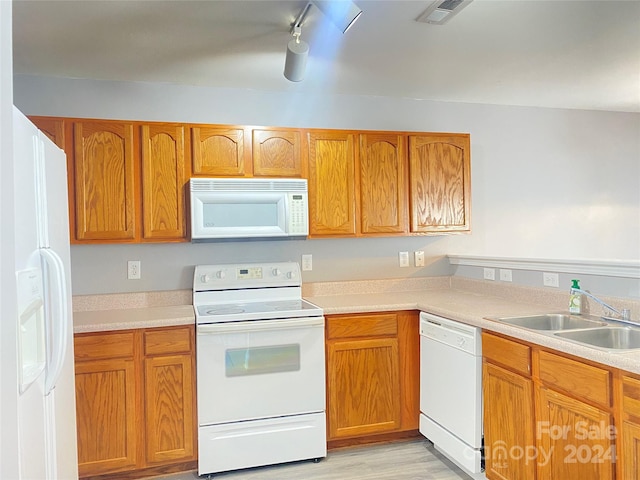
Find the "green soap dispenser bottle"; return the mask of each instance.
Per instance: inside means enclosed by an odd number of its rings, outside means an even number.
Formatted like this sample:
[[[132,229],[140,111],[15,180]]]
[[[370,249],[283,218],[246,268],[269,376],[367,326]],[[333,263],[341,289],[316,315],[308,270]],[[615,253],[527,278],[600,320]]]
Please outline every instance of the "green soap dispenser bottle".
[[[569,304],[569,313],[574,314],[581,314],[581,299],[582,295],[578,292],[576,292],[572,289],[580,289],[579,280],[573,279],[570,293]]]

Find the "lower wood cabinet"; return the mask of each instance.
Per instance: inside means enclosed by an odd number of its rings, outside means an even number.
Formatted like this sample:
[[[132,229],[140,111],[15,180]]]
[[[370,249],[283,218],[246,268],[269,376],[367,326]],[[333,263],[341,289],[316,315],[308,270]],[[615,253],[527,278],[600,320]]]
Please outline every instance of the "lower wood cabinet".
[[[419,344],[417,312],[390,312],[382,313],[326,316],[327,351],[327,414],[329,447],[353,443],[364,443],[367,439],[374,440],[381,434],[398,434],[417,430],[419,411]],[[346,439],[352,441],[339,442]]]
[[[621,380],[622,388],[622,403],[621,407],[622,413],[621,439],[622,445],[620,451],[621,461],[619,465],[619,471],[620,477],[624,480],[640,480],[640,376],[623,375]]]
[[[483,386],[484,398],[491,399],[491,403],[484,402],[485,468],[487,478],[502,479],[532,479],[535,475],[535,463],[509,454],[512,450],[525,451],[527,446],[534,445],[533,399],[533,382],[528,378],[486,361],[483,365]]]
[[[616,478],[623,480],[640,480],[640,381],[616,369],[492,333],[483,332],[483,387],[486,475],[489,480],[525,479],[532,480],[578,479],[583,480],[606,480]]]
[[[195,352],[193,326],[175,327],[81,334],[75,335],[76,402],[77,414],[79,477],[114,474],[113,479],[127,472],[150,469],[159,472],[172,470],[167,468],[175,465],[194,466],[196,457]]]

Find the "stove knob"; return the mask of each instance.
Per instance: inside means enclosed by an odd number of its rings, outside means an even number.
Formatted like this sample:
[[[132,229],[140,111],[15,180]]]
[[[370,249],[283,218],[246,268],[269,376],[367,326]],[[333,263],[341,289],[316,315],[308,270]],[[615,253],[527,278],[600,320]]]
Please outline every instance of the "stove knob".
[[[224,279],[226,275],[227,274],[223,271],[221,270],[216,273],[216,277],[219,279]]]
[[[276,268],[272,269],[272,274],[275,276],[279,276],[281,274],[281,270],[279,268]]]
[[[287,272],[287,278],[290,279],[295,279],[296,277],[296,272],[294,271],[291,271]]]
[[[200,279],[202,283],[206,283],[211,279],[210,275],[206,274],[200,276]]]

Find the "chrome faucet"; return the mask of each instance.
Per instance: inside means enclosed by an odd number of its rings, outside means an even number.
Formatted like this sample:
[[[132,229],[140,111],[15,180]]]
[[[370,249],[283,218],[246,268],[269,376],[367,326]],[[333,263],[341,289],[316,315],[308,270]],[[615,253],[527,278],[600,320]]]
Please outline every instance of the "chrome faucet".
[[[592,299],[599,304],[605,308],[611,314],[609,315],[617,314],[619,318],[607,315],[607,311],[602,317],[603,319],[616,321],[631,324],[638,324],[630,320],[630,309],[623,309],[621,311],[606,303],[590,293],[584,290],[577,288],[570,288],[571,293],[575,293],[582,294]]]

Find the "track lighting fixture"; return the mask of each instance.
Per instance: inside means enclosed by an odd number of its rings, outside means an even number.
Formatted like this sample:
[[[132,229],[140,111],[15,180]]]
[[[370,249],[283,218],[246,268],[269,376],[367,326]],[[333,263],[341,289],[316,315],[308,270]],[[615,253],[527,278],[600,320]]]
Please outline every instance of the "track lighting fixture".
[[[291,27],[291,34],[294,38],[288,42],[285,61],[284,77],[293,82],[298,82],[303,80],[306,67],[306,63],[309,51],[309,45],[300,39],[302,25],[313,4],[344,34],[353,24],[362,13],[361,9],[351,1],[325,1],[315,0],[306,4]]]
[[[338,1],[314,0],[312,3],[326,16],[330,19],[333,24],[344,34],[355,22],[362,13],[361,9],[351,1]]]
[[[284,70],[284,77],[293,82],[300,82],[304,77],[309,49],[309,45],[300,39],[301,31],[301,26],[294,26],[292,30],[293,39],[288,42]]]

